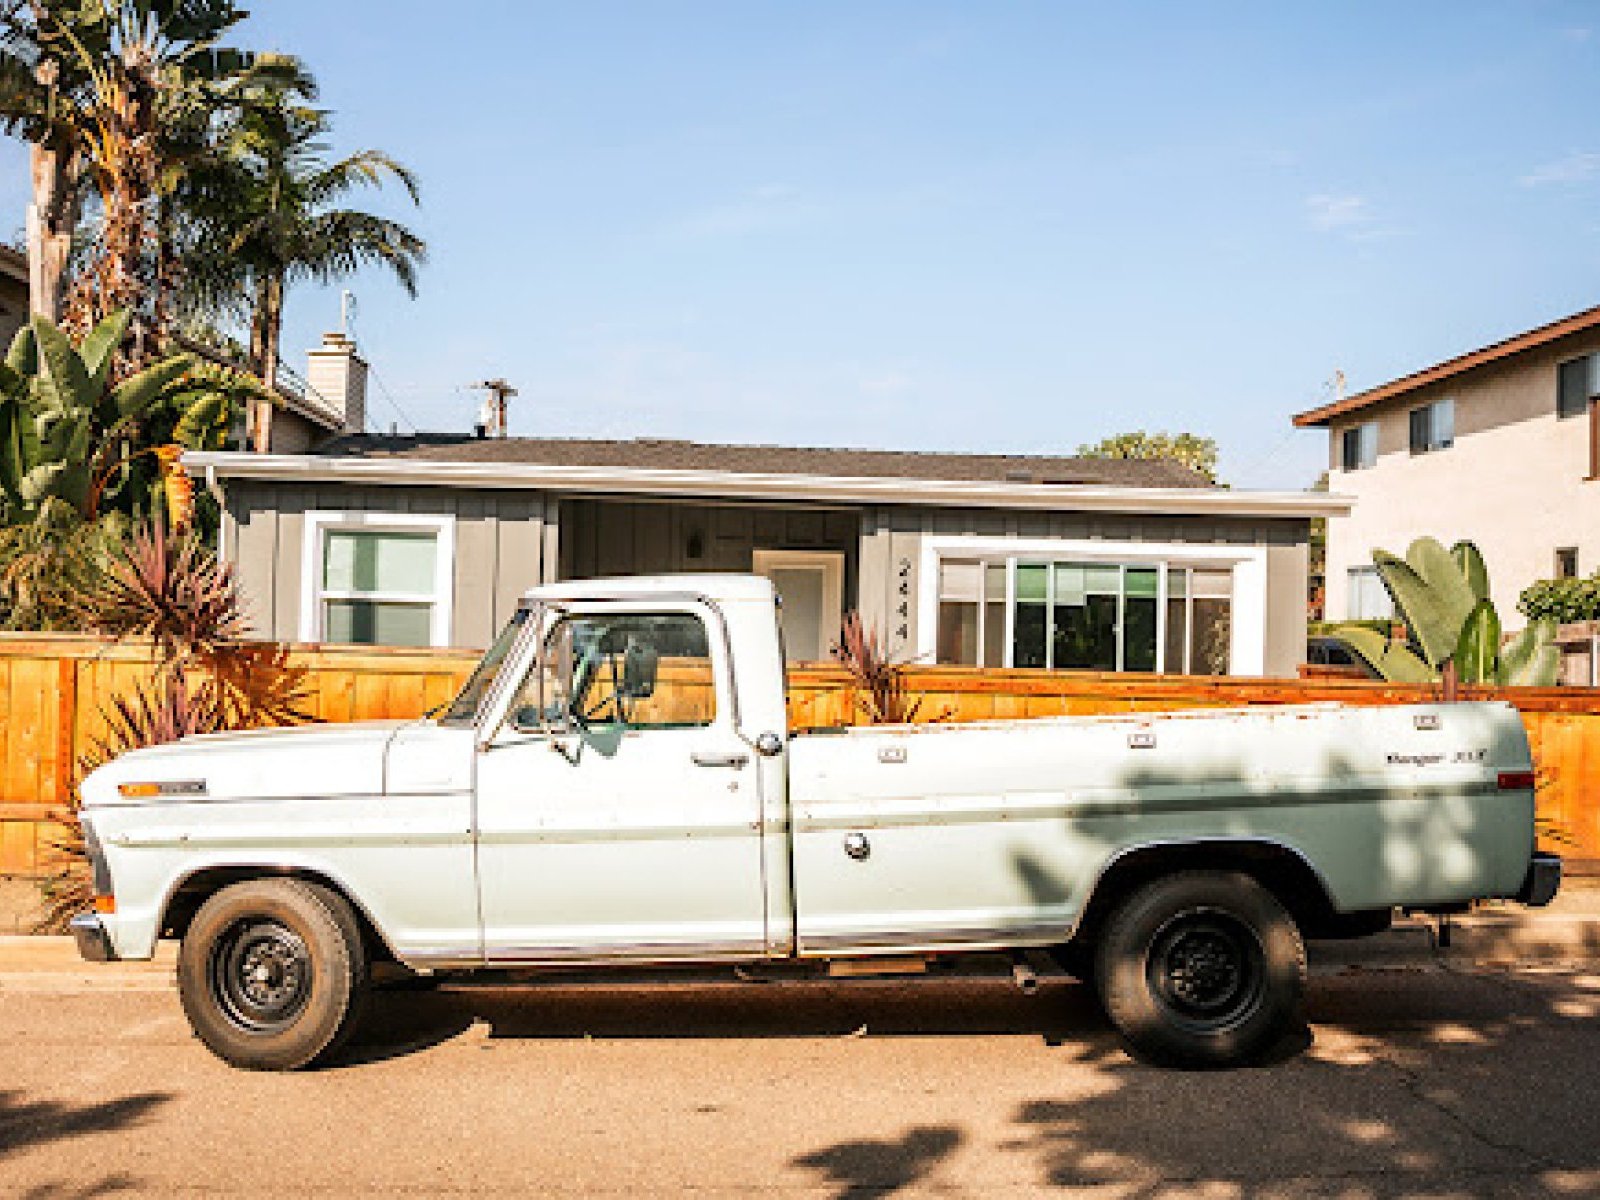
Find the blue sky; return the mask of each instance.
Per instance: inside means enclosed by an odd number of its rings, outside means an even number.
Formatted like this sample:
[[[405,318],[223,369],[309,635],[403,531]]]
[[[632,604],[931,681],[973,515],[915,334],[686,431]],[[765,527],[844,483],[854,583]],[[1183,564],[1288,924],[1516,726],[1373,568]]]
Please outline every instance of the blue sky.
[[[418,170],[425,202],[410,218],[433,250],[416,302],[378,273],[356,278],[358,340],[377,370],[371,417],[382,428],[466,429],[477,408],[470,382],[502,374],[518,386],[513,432],[1057,453],[1125,428],[1193,430],[1220,440],[1225,478],[1243,487],[1305,487],[1322,468],[1323,437],[1289,428],[1290,413],[1320,401],[1336,368],[1358,389],[1600,300],[1600,9],[1585,3],[1135,4],[872,2],[566,3],[258,0],[238,42],[301,54],[321,78],[341,149],[380,146]],[[294,290],[285,353],[292,363],[338,318],[337,291]],[[0,205],[21,228],[26,159],[11,143],[0,158]]]

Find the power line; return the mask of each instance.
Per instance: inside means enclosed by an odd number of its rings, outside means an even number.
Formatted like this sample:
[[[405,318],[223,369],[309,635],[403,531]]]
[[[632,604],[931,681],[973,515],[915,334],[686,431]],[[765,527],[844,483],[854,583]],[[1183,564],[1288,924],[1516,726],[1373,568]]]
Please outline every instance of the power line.
[[[404,423],[409,426],[412,433],[419,433],[420,429],[416,422],[408,415],[395,398],[374,365],[369,362],[369,373],[381,392],[385,400]]]

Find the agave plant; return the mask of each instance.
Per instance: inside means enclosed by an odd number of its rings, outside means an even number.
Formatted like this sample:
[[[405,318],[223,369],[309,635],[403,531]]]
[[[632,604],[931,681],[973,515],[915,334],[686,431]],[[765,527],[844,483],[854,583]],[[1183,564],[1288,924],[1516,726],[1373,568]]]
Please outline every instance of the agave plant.
[[[1559,674],[1559,652],[1554,643],[1555,622],[1536,620],[1503,646],[1501,625],[1491,598],[1488,572],[1480,552],[1470,541],[1459,541],[1448,550],[1431,536],[1414,540],[1403,559],[1378,548],[1372,558],[1408,634],[1405,644],[1356,625],[1336,628],[1332,633],[1387,680],[1404,683],[1450,682],[1520,686],[1550,686]]]

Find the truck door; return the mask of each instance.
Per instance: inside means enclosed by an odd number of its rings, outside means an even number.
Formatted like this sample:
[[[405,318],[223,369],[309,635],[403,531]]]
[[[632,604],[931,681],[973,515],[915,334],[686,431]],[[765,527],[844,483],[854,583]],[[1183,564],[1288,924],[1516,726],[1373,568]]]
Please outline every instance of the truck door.
[[[628,957],[651,959],[760,956],[765,941],[760,795],[750,749],[737,733],[726,639],[718,612],[703,603],[641,605],[612,603],[551,613],[541,631],[539,652],[511,699],[502,727],[482,740],[476,771],[476,831],[485,959],[505,963]]]

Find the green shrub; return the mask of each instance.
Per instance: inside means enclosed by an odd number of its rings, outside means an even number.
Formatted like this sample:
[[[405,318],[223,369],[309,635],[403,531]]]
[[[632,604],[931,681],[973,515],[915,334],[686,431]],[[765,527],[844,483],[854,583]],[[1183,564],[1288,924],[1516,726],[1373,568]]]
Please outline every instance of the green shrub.
[[[1590,577],[1541,580],[1520,592],[1517,608],[1531,620],[1549,618],[1561,623],[1600,620],[1600,571]]]

